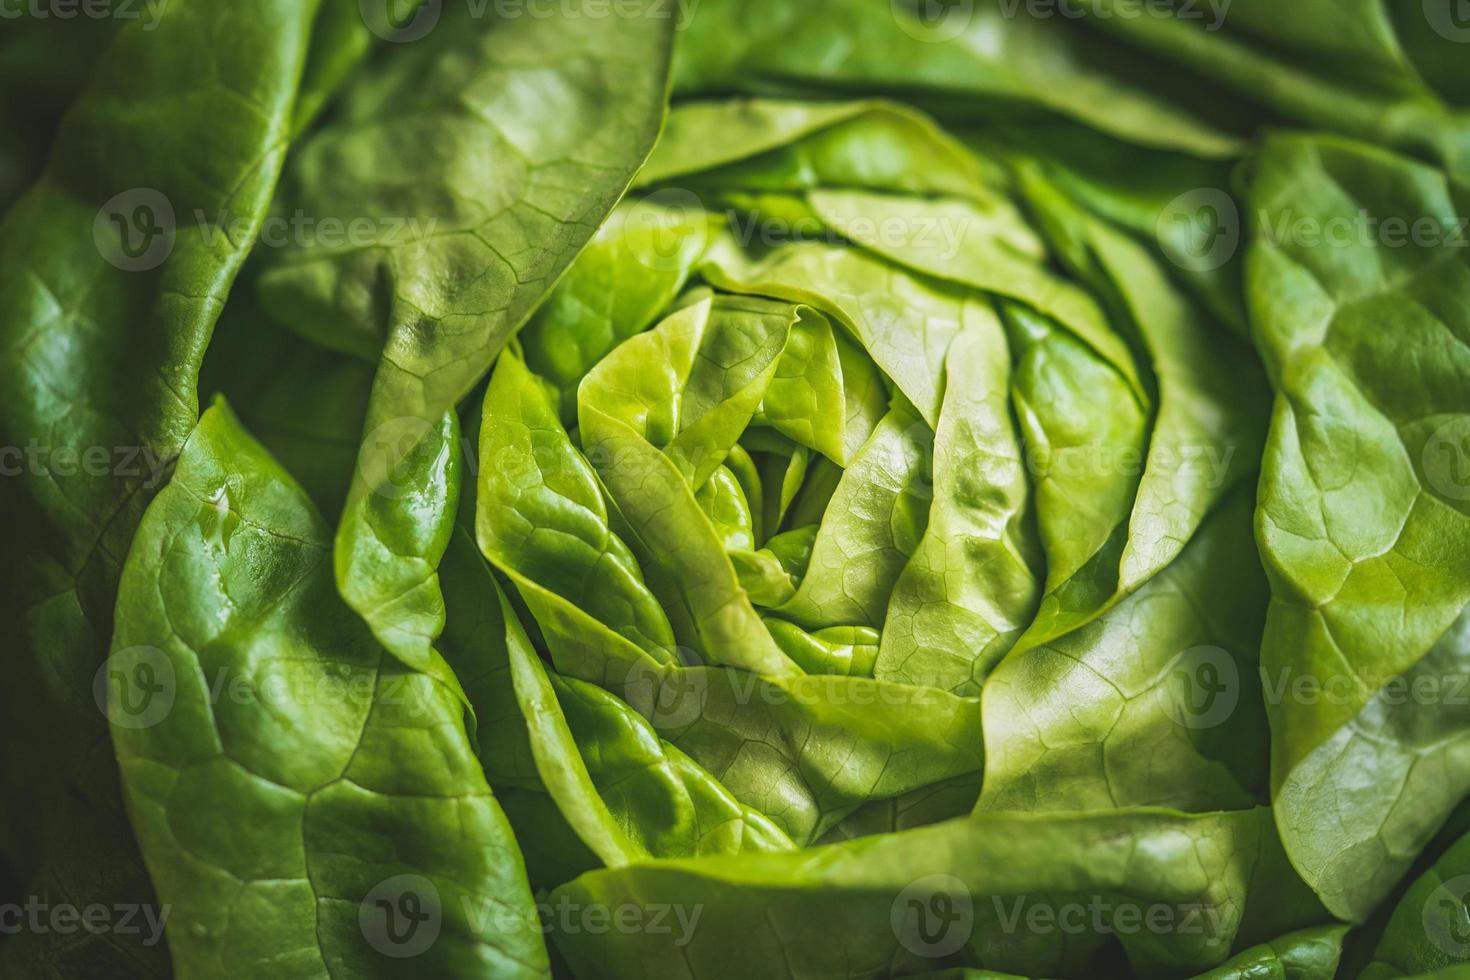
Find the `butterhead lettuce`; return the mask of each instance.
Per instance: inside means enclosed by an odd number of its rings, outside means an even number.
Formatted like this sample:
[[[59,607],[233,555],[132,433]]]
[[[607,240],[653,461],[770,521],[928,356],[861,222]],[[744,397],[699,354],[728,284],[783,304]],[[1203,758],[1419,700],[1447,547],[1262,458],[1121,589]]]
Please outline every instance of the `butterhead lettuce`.
[[[1470,963],[1470,25],[1457,3],[948,0],[340,0],[91,5],[71,19],[46,0],[6,13],[0,50],[0,378],[0,505],[11,541],[0,594],[11,631],[0,698],[0,975],[22,977],[1114,978],[1345,980],[1462,976]]]

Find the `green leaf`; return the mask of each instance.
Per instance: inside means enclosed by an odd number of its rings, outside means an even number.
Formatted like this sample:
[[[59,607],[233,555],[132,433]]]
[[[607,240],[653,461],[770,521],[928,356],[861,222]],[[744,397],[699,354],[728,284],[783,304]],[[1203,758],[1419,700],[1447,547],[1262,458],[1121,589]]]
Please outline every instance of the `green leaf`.
[[[1119,374],[1073,334],[1052,320],[1016,303],[1004,303],[1001,308],[1016,361],[1012,374],[1011,402],[1026,449],[1028,469],[1033,481],[1039,533],[1046,555],[1045,594],[1067,604],[1099,606],[1117,587],[1117,562],[1136,494],[1147,442],[1147,416]]]
[[[905,975],[932,966],[939,955],[969,965],[1033,976],[1077,975],[1093,955],[1116,936],[1139,974],[1178,974],[1211,968],[1225,961],[1233,944],[1262,929],[1296,924],[1258,909],[1249,897],[1272,887],[1297,894],[1265,810],[1187,816],[1157,809],[1113,814],[1047,815],[990,814],[793,853],[650,863],[590,873],[559,889],[552,898],[580,905],[669,904],[699,918],[692,928],[611,936],[554,928],[553,939],[579,976],[707,977],[725,975],[731,962],[766,977]],[[1134,929],[1150,909],[1164,928]],[[825,940],[836,922],[842,930],[840,944]]]
[[[713,216],[672,195],[627,201],[616,208],[518,336],[528,366],[559,389],[563,417],[569,424],[575,420],[575,389],[587,372],[624,340],[647,328],[671,304],[714,236]]]
[[[1081,628],[1007,660],[989,679],[982,694],[988,763],[981,804],[985,809],[1043,811],[1158,805],[1193,811],[1249,807],[1265,796],[1267,733],[1257,661],[1267,589],[1250,537],[1253,495],[1243,486],[1212,516],[1175,561],[1139,590]]]
[[[0,716],[7,745],[31,747],[0,755],[0,791],[26,807],[5,806],[0,831],[5,865],[36,894],[63,894],[78,907],[125,902],[155,908],[125,826],[93,683],[105,658],[122,561],[138,522],[197,419],[196,380],[210,333],[260,224],[281,166],[317,3],[266,2],[249,9],[197,0],[174,0],[162,17],[135,7],[136,18],[6,19],[4,65],[21,52],[57,74],[20,114],[56,112],[76,92],[64,116],[8,133],[0,157],[55,128],[48,164],[0,220],[0,445],[30,457],[0,483],[0,509],[9,532],[0,597],[10,629]],[[164,972],[163,949],[134,934],[63,936],[54,932],[7,942],[5,972],[56,971],[75,959],[99,974]],[[5,102],[27,101],[27,87],[7,84]],[[89,870],[76,867],[81,851],[95,863]],[[9,186],[0,178],[0,196],[9,205]]]
[[[1018,105],[1034,114],[1054,112],[1142,145],[1174,147],[1205,156],[1231,156],[1240,143],[1154,86],[1134,83],[1139,54],[1075,30],[1068,17],[1037,17],[997,4],[956,4],[928,9],[917,3],[870,4],[864,0],[838,0],[815,7],[800,0],[701,0],[684,30],[675,77],[679,92],[729,91],[849,93],[853,91],[889,93],[955,113],[1016,111]]]
[[[979,701],[939,691],[852,676],[760,676],[733,668],[660,666],[643,662],[582,678],[618,694],[652,723],[662,736],[714,776],[739,802],[769,816],[799,846],[809,845],[867,802],[896,798],[955,777],[977,777],[983,761]],[[577,677],[574,664],[557,661],[557,670]]]
[[[899,104],[876,100],[845,103],[827,103],[755,99],[682,103],[671,110],[667,126],[636,183],[640,185],[671,184],[682,187],[745,191],[790,191],[826,187],[870,188],[917,194],[940,193],[989,199],[984,164],[925,116]]]
[[[1199,975],[1195,980],[1331,980],[1336,974],[1345,927],[1327,926],[1298,931],[1242,951],[1221,966]]]
[[[792,849],[794,845],[776,822],[758,810],[741,803],[707,771],[672,744],[661,739],[652,724],[618,698],[600,688],[574,679],[553,680],[568,721],[570,732],[587,760],[588,770],[616,820],[647,854],[656,857],[687,857]]]
[[[893,262],[923,274],[1020,301],[1053,318],[1117,370],[1145,405],[1150,401],[1128,345],[1109,323],[1106,314],[1088,292],[1049,269],[1045,246],[1011,203],[1000,199],[983,207],[964,200],[920,200],[857,192],[824,190],[813,191],[808,197],[815,214],[843,236]]]
[[[222,315],[201,368],[199,390],[204,398],[223,394],[249,430],[305,489],[330,523],[340,516],[354,471],[373,375],[371,366],[358,359],[313,344],[269,320],[247,297],[236,294]]]
[[[1187,286],[1217,317],[1243,338],[1250,338],[1244,303],[1244,250],[1240,248],[1239,204],[1229,192],[1234,161],[1206,160],[1175,151],[1146,148],[1097,133],[1082,126],[1060,121],[1049,125],[988,125],[965,131],[961,136],[974,153],[984,158],[1013,159],[1017,156],[1044,161],[1048,178],[1089,209],[1127,231],[1170,262],[1169,272]]]
[[[837,463],[846,463],[847,395],[841,351],[830,320],[812,311],[803,315],[793,324],[780,360],[760,406],[759,418],[800,445],[821,453]]]
[[[879,630],[860,626],[841,626],[827,627],[809,632],[792,623],[773,618],[766,618],[766,625],[773,638],[787,655],[809,674],[832,674],[867,677],[873,676],[875,660],[879,657]]]
[[[1463,38],[1453,33],[1460,26],[1454,5],[1431,2],[1409,6],[1374,0],[1308,0],[1284,11],[1268,0],[1239,0],[1208,29],[1198,18],[1118,17],[1119,0],[1077,5],[1096,16],[1097,24],[1145,50],[1199,71],[1206,80],[1269,106],[1288,119],[1435,158],[1463,178],[1470,172],[1470,115],[1459,105],[1450,105],[1426,83],[1426,70],[1442,81],[1444,67],[1426,58],[1426,45],[1436,45],[1441,52]]]
[[[932,498],[924,536],[892,586],[874,677],[939,688],[963,695],[978,695],[984,680],[1026,626],[1039,598],[1038,570],[1040,563],[1022,451],[1010,411],[1010,354],[998,316],[977,320],[958,335],[947,353],[945,393],[933,446]]]
[[[148,509],[125,568],[110,667],[125,678],[112,686],[113,734],[130,815],[159,894],[176,909],[170,934],[175,966],[185,976],[396,975],[403,937],[385,909],[410,909],[408,894],[439,929],[419,953],[426,968],[449,972],[477,970],[512,976],[546,976],[546,957],[518,850],[465,734],[456,690],[391,658],[335,593],[327,529],[301,489],[240,427],[226,405],[206,411],[181,456],[174,478]]]
[[[324,226],[271,255],[259,281],[262,305],[284,323],[326,345],[374,360],[378,365],[366,426],[365,452],[352,494],[354,502],[387,481],[410,446],[406,440],[374,438],[380,427],[419,423],[430,430],[476,383],[612,209],[651,147],[662,119],[673,19],[650,0],[612,17],[587,16],[586,0],[574,0],[548,17],[478,17],[456,6],[426,39],[394,50],[370,80],[353,87],[330,121],[297,147],[276,206],[279,213],[372,221],[366,239],[346,248],[326,237]]]
[[[1393,910],[1369,964],[1360,975],[1361,980],[1387,980],[1433,974],[1444,969],[1470,965],[1470,937],[1465,933],[1470,916],[1465,903],[1466,892],[1470,890],[1470,835],[1462,837],[1442,853],[1431,867],[1415,879]]]
[[[459,690],[459,681],[433,645],[445,624],[444,600],[436,570],[452,535],[460,490],[462,458],[457,414],[450,410],[431,433],[421,434],[414,426],[405,436],[412,448],[401,459],[391,482],[377,485],[372,492],[349,503],[334,538],[334,573],[342,598],[363,616],[380,643],[409,667],[435,677],[452,690]]]
[[[1209,316],[1170,281],[1157,259],[1131,238],[1087,212],[1041,179],[1038,171],[1024,166],[1019,173],[1030,200],[1040,211],[1051,242],[1071,268],[1103,296],[1115,322],[1127,328],[1149,364],[1157,391],[1156,407],[1127,530],[1120,552],[1104,551],[1097,566],[1083,566],[1071,580],[1047,592],[1037,616],[1015,647],[1017,653],[1048,642],[1086,623],[1128,595],[1175,559],[1206,517],[1239,483],[1253,475],[1267,425],[1265,380],[1251,353],[1209,321]],[[1108,460],[1110,466],[1127,466],[1129,459]]]
[[[578,403],[581,437],[604,485],[629,527],[632,545],[671,617],[677,637],[711,661],[779,676],[796,670],[768,635],[739,581],[717,529],[700,506],[694,492],[715,472],[748,424],[767,389],[799,309],[784,303],[728,296],[714,303],[708,299],[672,315],[656,328],[627,341],[593,369],[580,389]]]
[[[486,392],[479,445],[480,469],[477,504],[476,537],[485,556],[521,586],[534,582],[537,589],[523,592],[537,618],[548,615],[553,596],[582,613],[585,618],[643,651],[667,657],[675,639],[665,612],[645,582],[636,557],[612,527],[597,474],[564,431],[545,390],[519,359],[508,355],[500,359]],[[554,650],[563,639],[562,632],[553,630],[547,636]],[[603,646],[594,634],[589,645]]]
[[[459,528],[443,563],[450,617],[445,636],[450,661],[460,673],[481,720],[479,747],[492,785],[528,792],[549,795],[555,802],[552,812],[567,823],[594,862],[616,867],[649,856],[682,856],[792,847],[790,840],[764,815],[741,806],[716,780],[680,751],[659,739],[657,732],[628,705],[593,685],[549,674],[465,528]],[[524,825],[522,836],[545,836],[544,821]],[[571,875],[544,882],[553,886],[569,879]]]
[[[558,804],[555,809],[593,859],[616,866],[645,855],[623,832],[599,796],[557,700],[556,694],[518,619],[476,548],[468,528],[457,526],[442,565],[448,621],[439,645],[462,681],[479,721],[477,732],[478,749],[487,777],[499,796],[518,790],[552,794]],[[547,825],[517,825],[517,811],[506,805],[512,822],[524,838],[543,836]],[[522,845],[529,858],[535,848]],[[539,884],[531,867],[533,886]]]
[[[795,595],[775,611],[809,628],[850,625],[882,627],[892,589],[922,541],[934,492],[930,473],[933,433],[911,408],[900,404],[889,413],[842,473],[816,533],[806,570]]]
[[[749,550],[754,549],[754,530],[751,508],[741,484],[729,467],[722,465],[695,491],[696,500],[722,540],[725,550],[730,553],[738,549]]]
[[[936,423],[941,400],[944,356],[952,340],[966,325],[990,313],[988,305],[967,290],[919,278],[856,250],[815,242],[791,244],[777,249],[763,258],[741,251],[728,235],[718,241],[702,274],[719,288],[742,293],[772,296],[811,306],[836,319],[859,342],[880,369],[914,405],[931,428]]]
[[[1470,209],[1465,190],[1437,169],[1338,138],[1279,137],[1265,147],[1250,194],[1259,212],[1259,240],[1250,256],[1252,318],[1277,396],[1263,467],[1256,535],[1274,594],[1262,649],[1262,667],[1280,696],[1271,698],[1272,766],[1278,823],[1292,859],[1336,915],[1354,921],[1366,918],[1470,786],[1465,701],[1451,690],[1470,664],[1465,611],[1470,605],[1470,513],[1460,445],[1470,428],[1470,324],[1465,317],[1470,286],[1465,250],[1440,237],[1388,248],[1376,237],[1323,248],[1272,233],[1284,216],[1328,226],[1363,214],[1377,229],[1396,218],[1454,228]]]

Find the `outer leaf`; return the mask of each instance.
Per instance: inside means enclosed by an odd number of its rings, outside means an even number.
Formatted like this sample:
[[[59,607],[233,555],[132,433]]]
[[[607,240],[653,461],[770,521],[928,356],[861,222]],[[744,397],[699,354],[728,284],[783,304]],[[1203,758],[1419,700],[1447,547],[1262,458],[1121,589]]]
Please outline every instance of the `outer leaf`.
[[[371,245],[342,250],[313,239],[279,253],[261,278],[262,302],[271,313],[301,332],[379,362],[366,427],[368,449],[352,494],[354,500],[385,482],[411,446],[394,439],[374,445],[379,428],[416,420],[427,432],[464,396],[582,248],[625,188],[651,146],[662,118],[673,20],[670,11],[649,0],[611,17],[588,15],[585,0],[574,0],[548,17],[474,18],[456,6],[460,21],[444,20],[426,40],[400,51],[370,83],[355,88],[330,125],[314,134],[297,152],[277,207],[310,215],[405,219],[378,221]]]
[[[171,940],[179,976],[398,976],[404,932],[384,909],[405,910],[440,926],[418,954],[420,967],[444,975],[546,976],[546,959],[521,861],[504,816],[489,791],[463,727],[457,692],[389,657],[336,595],[329,567],[329,536],[306,496],[243,430],[225,405],[207,411],[183,452],[173,480],[150,507],[125,567],[111,666],[149,688],[115,684],[110,705],[125,719],[112,727],[130,813],[160,896],[176,908]],[[223,683],[247,696],[213,695],[210,683]],[[475,911],[496,910],[488,930]]]
[[[19,474],[0,479],[0,509],[10,530],[0,596],[11,630],[0,716],[7,745],[32,747],[0,756],[0,793],[27,806],[5,806],[0,844],[10,867],[34,894],[61,895],[82,908],[94,901],[153,904],[124,826],[92,684],[105,656],[122,557],[145,507],[197,419],[196,378],[208,337],[263,216],[281,165],[316,3],[268,1],[249,9],[197,0],[176,0],[156,23],[142,16],[121,28],[58,128],[47,168],[0,221],[0,445],[32,455]],[[72,957],[101,971],[158,971],[161,949],[142,950],[115,932],[100,938],[89,934],[73,943],[56,935],[33,944],[54,947],[22,969],[55,969]],[[53,24],[68,51],[86,59],[94,36],[117,25],[81,19]],[[28,24],[6,21],[5,34],[64,74],[69,60],[50,59]],[[80,875],[73,859],[84,841],[97,865]],[[55,861],[44,877],[31,881],[42,863]]]
[[[1394,909],[1370,963],[1360,975],[1361,980],[1386,980],[1432,974],[1451,967],[1470,968],[1470,936],[1465,933],[1470,916],[1465,897],[1470,888],[1470,834],[1448,848],[1425,873],[1415,880]]]
[[[1134,235],[1171,262],[1170,273],[1185,283],[1216,316],[1244,338],[1250,337],[1244,305],[1244,250],[1239,247],[1238,211],[1218,200],[1231,186],[1232,161],[1206,160],[1175,151],[1151,149],[1105,136],[1078,125],[1059,121],[1051,125],[990,125],[964,133],[963,139],[978,156],[1003,160],[1017,154],[1044,159],[1049,178],[1090,209]],[[1212,197],[1220,223],[1205,223]],[[1207,207],[1190,215],[1186,207],[1193,202]]]
[[[1247,899],[1262,889],[1293,889],[1265,810],[1187,817],[1167,811],[1146,810],[1127,813],[1037,817],[999,813],[789,854],[651,863],[584,875],[554,895],[578,904],[673,903],[686,911],[701,909],[696,929],[606,937],[583,930],[554,932],[555,941],[579,975],[619,977],[633,970],[646,977],[780,977],[905,975],[934,965],[936,954],[976,966],[1037,976],[1079,976],[1092,956],[1115,934],[1139,974],[1167,974],[1209,968],[1224,961],[1233,942],[1262,927],[1293,926],[1289,918],[1267,923]],[[1131,931],[1116,924],[1161,908],[1174,928]],[[1051,922],[1050,930],[1028,929],[1026,922]],[[842,929],[840,944],[825,940],[834,928]]]
[[[702,0],[686,29],[675,82],[680,91],[835,89],[901,92],[908,101],[931,100],[941,107],[973,112],[1024,105],[1033,111],[1067,115],[1101,130],[1146,145],[1176,147],[1207,156],[1231,155],[1237,142],[1165,96],[1123,80],[1118,69],[1137,63],[1137,54],[1075,32],[1062,17],[1036,18],[998,4],[958,4],[939,10],[938,25],[929,25],[916,14],[924,10],[921,4],[873,4],[858,0],[839,0],[816,7],[798,0]]]
[[[1380,0],[1307,0],[1284,12],[1268,0],[1239,0],[1213,30],[1203,30],[1197,20],[1150,17],[1116,17],[1118,0],[1079,6],[1097,16],[1097,24],[1158,55],[1195,68],[1211,79],[1267,104],[1287,118],[1437,158],[1463,178],[1470,173],[1470,113],[1447,104],[1427,84],[1412,55],[1424,56],[1424,41],[1433,36],[1436,19],[1441,31],[1458,27],[1457,9],[1449,4],[1404,5]],[[1418,42],[1407,48],[1399,36],[1402,24]],[[1423,67],[1444,76],[1432,63]]]
[[[1336,915],[1361,920],[1391,887],[1470,785],[1466,704],[1449,690],[1470,668],[1470,518],[1462,441],[1470,425],[1470,272],[1465,249],[1439,239],[1392,248],[1353,238],[1341,247],[1319,247],[1268,233],[1283,213],[1309,221],[1350,220],[1363,209],[1378,228],[1391,219],[1428,220],[1453,229],[1470,209],[1466,192],[1435,169],[1342,139],[1279,138],[1266,146],[1252,192],[1266,225],[1250,260],[1252,317],[1278,395],[1262,480],[1256,534],[1274,593],[1261,658],[1268,679],[1282,694],[1270,700],[1277,819],[1292,859]]]

